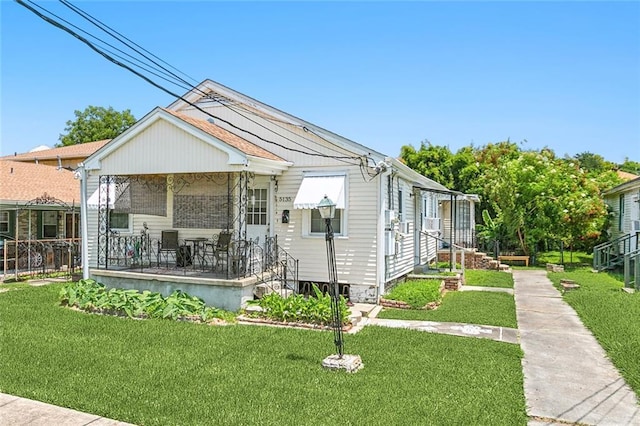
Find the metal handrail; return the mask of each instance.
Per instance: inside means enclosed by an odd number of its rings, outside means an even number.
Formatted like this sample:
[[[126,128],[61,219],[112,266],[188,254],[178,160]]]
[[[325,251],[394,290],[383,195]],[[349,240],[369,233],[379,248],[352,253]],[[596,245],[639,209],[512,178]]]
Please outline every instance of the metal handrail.
[[[442,238],[425,231],[419,230],[420,234],[433,238],[438,241],[449,244],[450,248],[456,248],[460,250],[461,254],[461,271],[464,276],[465,268],[465,253],[468,248],[449,242]],[[452,272],[455,268],[452,267],[456,264],[455,260],[457,256],[453,255],[457,252],[452,250],[450,252],[450,260],[449,258],[450,267],[449,268]]]
[[[638,247],[639,233],[635,235],[628,234],[616,238],[608,242],[599,244],[593,248],[593,266],[594,270],[599,271],[606,269],[619,264],[624,260],[624,255],[631,251],[631,242],[634,237],[636,241],[636,247]]]
[[[640,248],[635,249],[635,250],[624,254],[624,279],[625,287],[635,287],[636,289],[640,289]]]

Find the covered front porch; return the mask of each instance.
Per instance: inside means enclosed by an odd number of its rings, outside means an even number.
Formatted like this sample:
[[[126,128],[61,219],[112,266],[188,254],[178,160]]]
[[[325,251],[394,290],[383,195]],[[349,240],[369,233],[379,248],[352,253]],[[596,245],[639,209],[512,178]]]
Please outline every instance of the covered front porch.
[[[245,172],[116,176],[112,175],[100,176],[98,187],[89,199],[88,206],[97,210],[97,239],[93,242],[97,265],[89,271],[92,277],[108,286],[158,291],[164,293],[179,289],[201,297],[214,306],[237,310],[254,296],[255,285],[266,283],[278,289],[297,290],[298,261],[279,246],[275,235],[270,235],[272,227],[268,196],[272,182],[272,177]]]
[[[193,284],[232,289],[238,302],[228,306],[239,306],[247,295],[236,290],[263,282],[279,281],[277,285],[294,288],[297,281],[297,261],[279,247],[273,226],[274,214],[271,199],[277,190],[277,178],[292,164],[287,161],[225,130],[209,121],[199,120],[177,112],[157,108],[87,159],[80,171],[83,184],[83,212],[86,216],[86,250],[89,261],[83,274],[117,287],[128,285],[156,291],[171,288],[183,288]],[[213,306],[219,306],[220,301],[208,300]]]

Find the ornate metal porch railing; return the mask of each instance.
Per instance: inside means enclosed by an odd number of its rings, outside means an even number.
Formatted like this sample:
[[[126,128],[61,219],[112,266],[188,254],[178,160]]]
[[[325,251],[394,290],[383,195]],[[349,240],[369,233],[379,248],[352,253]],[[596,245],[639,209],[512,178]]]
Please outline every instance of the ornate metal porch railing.
[[[273,279],[281,282],[281,288],[292,290],[297,293],[299,290],[299,260],[290,255],[288,252],[278,245],[277,236],[272,237],[267,237],[265,242],[264,271],[273,273]]]
[[[120,235],[116,232],[112,232],[109,238],[109,243],[106,257],[106,261],[108,266],[139,268],[149,267],[156,263],[157,257],[154,249],[155,245],[146,233],[139,235]]]
[[[1,262],[4,276],[14,274],[17,279],[22,276],[29,276],[42,275],[46,276],[61,275],[70,275],[78,271],[81,266],[80,249],[80,239],[64,239],[28,240],[4,240]]]

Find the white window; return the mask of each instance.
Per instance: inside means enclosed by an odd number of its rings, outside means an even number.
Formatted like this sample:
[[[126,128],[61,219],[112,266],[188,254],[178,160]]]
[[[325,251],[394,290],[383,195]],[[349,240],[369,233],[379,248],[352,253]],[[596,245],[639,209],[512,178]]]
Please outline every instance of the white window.
[[[335,236],[342,236],[346,235],[346,173],[330,173],[325,174],[309,174],[304,176],[294,201],[294,209],[302,209],[302,236],[321,236],[325,235],[326,226],[317,209],[317,204],[322,200],[325,195],[336,204],[336,212],[332,222],[332,226]]]
[[[248,194],[250,202],[247,208],[247,225],[267,225],[267,189],[250,189]]]
[[[0,211],[0,233],[8,233],[9,231],[9,211]]]
[[[58,230],[58,211],[42,211],[42,237],[46,239],[47,238],[57,238]]]

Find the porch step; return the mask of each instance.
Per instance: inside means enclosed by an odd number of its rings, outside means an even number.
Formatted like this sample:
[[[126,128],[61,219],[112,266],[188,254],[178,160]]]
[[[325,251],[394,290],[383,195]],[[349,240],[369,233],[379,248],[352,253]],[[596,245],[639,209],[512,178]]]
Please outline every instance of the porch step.
[[[275,281],[269,281],[262,283],[256,285],[254,291],[254,295],[259,299],[271,293],[275,292],[279,293],[282,297],[286,298],[293,295],[294,291],[289,289],[283,288],[282,283],[274,280]]]

